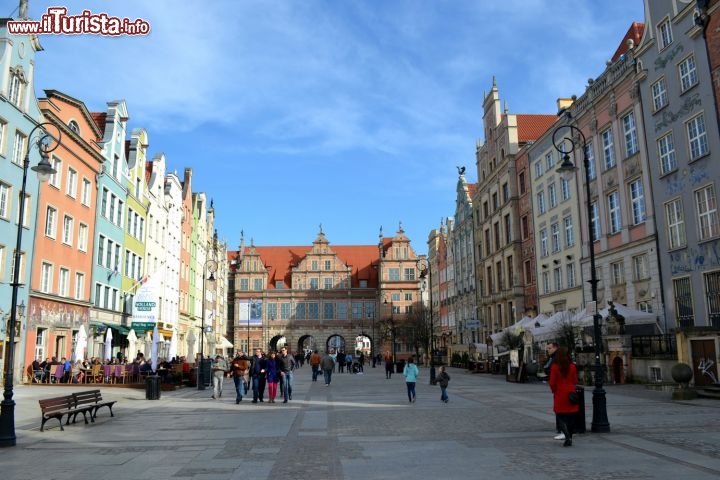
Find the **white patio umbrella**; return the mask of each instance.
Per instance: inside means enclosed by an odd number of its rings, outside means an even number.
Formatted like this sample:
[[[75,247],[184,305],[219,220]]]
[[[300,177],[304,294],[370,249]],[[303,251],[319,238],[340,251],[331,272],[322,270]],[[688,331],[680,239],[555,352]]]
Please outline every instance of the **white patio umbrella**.
[[[176,329],[173,329],[171,338],[170,343],[168,354],[169,360],[178,356],[178,350],[177,333]]]
[[[127,358],[130,360],[135,359],[137,355],[136,349],[137,337],[133,328],[128,333],[127,337],[128,343],[128,349]]]
[[[113,339],[111,327],[110,329],[109,326],[106,331],[105,345],[104,354],[104,358],[107,359],[112,359],[112,337]]]
[[[626,325],[655,324],[656,322],[656,314],[636,310],[621,304],[615,304],[615,309],[619,315],[624,316]],[[580,326],[588,326],[593,325],[593,316],[585,311],[581,311],[573,320]],[[605,307],[598,312],[603,319],[607,318],[609,314],[609,307]]]
[[[158,360],[158,344],[160,340],[160,335],[158,331],[157,323],[154,328],[152,336],[151,357],[151,362],[152,370],[155,371],[157,370]]]
[[[87,346],[87,333],[84,325],[81,325],[78,331],[76,341],[75,348],[73,352],[73,361],[80,360],[84,359],[85,350]]]

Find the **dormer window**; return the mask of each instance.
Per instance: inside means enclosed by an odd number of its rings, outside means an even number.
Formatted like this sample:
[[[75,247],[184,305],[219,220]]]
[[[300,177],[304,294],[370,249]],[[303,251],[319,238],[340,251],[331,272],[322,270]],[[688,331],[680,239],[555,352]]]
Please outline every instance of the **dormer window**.
[[[80,134],[79,130],[79,126],[77,122],[73,120],[71,120],[68,124],[69,129],[73,131],[75,133],[79,135]]]
[[[14,105],[19,108],[22,106],[24,95],[26,89],[27,83],[24,72],[21,66],[19,66],[15,69],[10,69],[11,78],[10,78],[9,101]]]

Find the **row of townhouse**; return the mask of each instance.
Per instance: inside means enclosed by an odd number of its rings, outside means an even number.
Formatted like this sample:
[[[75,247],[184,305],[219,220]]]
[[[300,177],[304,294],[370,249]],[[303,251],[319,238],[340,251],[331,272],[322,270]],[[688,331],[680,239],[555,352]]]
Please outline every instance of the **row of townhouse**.
[[[654,321],[625,330],[619,337],[604,324],[605,358],[613,381],[622,382],[628,377],[661,381],[670,379],[670,367],[679,360],[694,366],[696,384],[716,383],[720,333],[720,220],[717,207],[720,139],[718,99],[720,95],[720,1],[645,0],[645,23],[633,23],[603,72],[597,79],[590,79],[582,96],[558,100],[558,115],[512,114],[502,108],[496,82],[484,99],[483,141],[478,143],[476,155],[477,182],[469,184],[460,168],[455,214],[429,235],[429,256],[435,275],[431,282],[433,314],[439,319],[433,332],[443,350],[492,352],[490,336],[528,316],[581,313],[591,299],[589,248],[595,250],[598,309],[611,302],[655,315]],[[568,148],[568,158],[578,168],[573,178],[563,179],[556,171],[564,159],[562,148]],[[575,149],[560,140],[568,136],[567,124],[572,126]],[[593,341],[581,335],[578,344]]]
[[[142,283],[152,277],[159,278],[157,296],[161,355],[168,355],[174,334],[177,356],[190,356],[202,349],[208,353],[228,349],[225,306],[227,274],[225,244],[217,239],[213,204],[208,205],[205,194],[192,191],[192,169],[185,169],[183,179],[169,170],[164,154],[149,157],[149,133],[140,127],[128,132],[128,110],[124,101],[108,102],[106,112],[91,112],[81,100],[55,90],[45,90],[43,98],[36,98],[34,79],[37,52],[43,50],[36,36],[8,35],[6,18],[0,21],[0,226],[0,306],[3,371],[7,372],[6,346],[13,341],[15,380],[19,380],[34,358],[73,357],[77,343],[83,332],[87,337],[86,357],[104,357],[106,339],[112,336],[112,357],[134,358],[138,350],[149,355],[153,325],[133,321],[133,297]],[[40,182],[35,175],[27,175],[22,220],[19,216],[23,175],[40,161],[40,140],[46,133],[54,138],[48,158],[55,171],[46,182]],[[214,261],[213,282],[203,281]],[[207,322],[206,335],[198,335],[203,321]],[[14,338],[9,338],[11,321],[15,321]],[[21,307],[15,309],[15,318],[10,318],[13,304]],[[198,343],[201,336],[206,340],[202,347]],[[14,286],[18,297],[13,303]],[[20,237],[20,252],[15,250]]]

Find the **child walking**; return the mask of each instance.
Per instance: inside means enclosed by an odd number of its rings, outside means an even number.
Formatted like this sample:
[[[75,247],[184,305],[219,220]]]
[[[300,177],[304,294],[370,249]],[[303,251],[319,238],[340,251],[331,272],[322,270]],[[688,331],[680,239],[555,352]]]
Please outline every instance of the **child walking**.
[[[446,370],[445,366],[441,366],[439,370],[439,374],[437,378],[437,382],[439,383],[441,390],[441,399],[444,403],[448,403],[448,397],[447,390],[448,384],[450,380],[450,377]]]

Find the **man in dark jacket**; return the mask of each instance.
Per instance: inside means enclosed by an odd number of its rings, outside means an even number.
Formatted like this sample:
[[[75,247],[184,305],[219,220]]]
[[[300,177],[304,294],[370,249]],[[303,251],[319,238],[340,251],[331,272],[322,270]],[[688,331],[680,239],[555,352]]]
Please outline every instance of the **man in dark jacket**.
[[[260,348],[255,349],[255,353],[251,359],[251,367],[250,365],[253,393],[253,398],[252,403],[258,403],[258,399],[262,403],[266,384],[266,374],[267,362]]]
[[[292,400],[293,372],[296,366],[294,357],[288,353],[287,347],[281,347],[280,354],[277,358],[278,370],[279,371],[283,387],[283,394],[284,398],[283,403],[287,403],[289,399]]]

